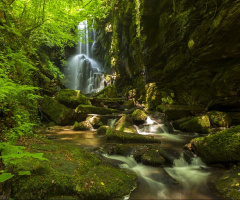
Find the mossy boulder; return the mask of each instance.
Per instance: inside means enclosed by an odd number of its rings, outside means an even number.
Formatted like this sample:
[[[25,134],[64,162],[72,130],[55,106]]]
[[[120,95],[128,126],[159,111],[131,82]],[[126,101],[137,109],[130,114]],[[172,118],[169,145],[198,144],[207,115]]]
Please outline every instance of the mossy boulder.
[[[123,114],[123,115],[115,124],[115,128],[116,130],[130,133],[137,133],[137,130],[133,127],[133,123],[131,117],[128,115]]]
[[[150,149],[152,150],[147,151],[146,153],[142,155],[141,159],[143,164],[147,165],[156,166],[160,166],[164,164],[165,164],[165,159],[159,154],[158,150]]]
[[[208,114],[211,124],[215,125],[213,126],[222,127],[230,127],[231,123],[231,119],[228,114],[227,114],[223,112],[216,111],[212,111]]]
[[[101,107],[97,107],[90,105],[79,105],[75,110],[76,116],[76,120],[78,121],[82,121],[86,119],[89,113],[90,114],[98,114],[103,115],[115,113],[119,112],[118,110],[107,108]]]
[[[222,131],[205,137],[196,138],[191,141],[191,147],[196,154],[202,158],[202,160],[208,164],[219,163],[221,163],[240,162],[240,126],[236,126],[236,127],[225,130]]]
[[[123,108],[122,106],[125,100],[124,98],[105,98],[94,97],[90,98],[90,100],[92,104],[93,105],[99,107],[106,107],[116,109],[122,110]]]
[[[128,133],[119,131],[109,128],[108,128],[106,132],[107,141],[110,142],[114,141],[114,142],[131,143],[160,143],[162,142],[158,139],[155,139],[155,138],[151,136],[147,136],[136,134]]]
[[[188,132],[193,133],[201,133],[205,134],[209,132],[210,125],[210,121],[208,116],[206,115],[202,116],[195,117],[187,118],[186,118],[175,121],[173,123],[174,128],[179,130]]]
[[[74,119],[75,115],[74,114],[74,110],[68,108],[62,104],[61,104],[53,98],[48,96],[44,96],[44,98],[40,100],[40,110],[43,114],[44,116],[47,120],[51,120],[57,124],[58,125],[70,125],[74,123]]]
[[[145,112],[139,109],[138,109],[134,111],[131,116],[132,116],[132,120],[133,119],[135,123],[143,123],[147,120],[147,116]]]
[[[123,106],[128,109],[130,109],[134,107],[135,105],[134,101],[132,100],[128,100],[124,101],[124,102]]]
[[[94,95],[94,97],[103,98],[118,98],[117,90],[116,89],[115,85],[111,85],[104,88],[104,89]]]
[[[93,128],[93,127],[90,122],[86,120],[87,121],[78,122],[80,123],[75,123],[73,127],[74,130],[82,130],[83,131],[88,130],[92,130]]]
[[[105,135],[108,128],[111,128],[108,126],[102,126],[97,129],[97,134],[100,135]]]
[[[90,101],[81,91],[77,90],[66,89],[62,89],[55,98],[56,100],[67,107],[71,108],[75,108],[79,105],[81,104],[86,105],[91,105],[91,103]]]
[[[129,194],[132,189],[136,187],[136,183],[137,175],[133,172],[120,169],[101,163],[100,159],[93,153],[90,153],[85,150],[78,147],[69,146],[65,146],[53,143],[49,140],[43,139],[37,141],[32,139],[27,142],[25,139],[24,143],[28,142],[28,151],[33,152],[40,152],[44,151],[44,157],[48,159],[50,162],[45,161],[37,162],[34,160],[28,160],[31,164],[26,165],[26,170],[29,170],[29,166],[35,166],[31,171],[31,176],[14,176],[12,183],[12,198],[20,200],[29,200],[34,199],[39,200],[56,199],[56,197],[60,197],[63,199],[68,199],[74,195],[77,199],[122,199],[125,195]]]
[[[191,116],[194,114],[198,113],[204,110],[203,108],[199,107],[183,105],[158,105],[156,109],[157,111],[162,112],[164,113],[167,120],[175,120]]]
[[[225,198],[223,199],[240,199],[240,194],[239,189],[240,191],[239,177],[240,167],[234,167],[234,168],[223,172],[222,176],[218,178],[215,182],[215,187],[218,192]]]

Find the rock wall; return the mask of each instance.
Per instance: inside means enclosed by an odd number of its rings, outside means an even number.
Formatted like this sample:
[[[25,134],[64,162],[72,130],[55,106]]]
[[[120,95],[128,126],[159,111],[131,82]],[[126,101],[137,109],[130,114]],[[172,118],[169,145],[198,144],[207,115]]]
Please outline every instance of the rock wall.
[[[240,0],[207,0],[203,1],[187,0],[183,0],[179,1],[175,0],[137,0],[131,1],[123,0],[115,2],[111,13],[105,21],[98,23],[98,56],[104,61],[104,65],[106,69],[112,66],[118,74],[117,83],[117,87],[124,93],[133,88],[138,88],[136,98],[140,101],[147,103],[150,95],[147,94],[148,88],[144,86],[153,82],[155,86],[154,93],[159,95],[152,97],[160,104],[170,98],[172,103],[178,104],[197,105],[201,105],[208,109],[229,110],[240,110],[240,20]]]

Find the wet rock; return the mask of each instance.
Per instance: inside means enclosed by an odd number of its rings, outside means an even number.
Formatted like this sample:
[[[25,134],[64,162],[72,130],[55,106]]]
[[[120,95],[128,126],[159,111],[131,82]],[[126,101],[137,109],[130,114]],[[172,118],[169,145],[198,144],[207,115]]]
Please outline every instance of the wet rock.
[[[134,107],[135,105],[134,101],[132,100],[128,100],[124,101],[124,102],[123,106],[128,109],[130,109]]]
[[[208,116],[206,115],[202,116],[189,118],[186,118],[174,121],[173,124],[174,128],[178,130],[181,130],[186,132],[195,133],[208,133],[210,126],[210,121]]]
[[[91,105],[91,102],[89,100],[81,91],[77,90],[66,89],[62,89],[55,98],[56,100],[67,107],[71,108],[75,108],[79,105],[81,104],[86,105]]]
[[[165,160],[158,152],[158,150],[150,149],[152,150],[148,150],[146,153],[142,155],[141,160],[143,164],[147,165],[156,166],[160,166],[164,164],[165,164]]]
[[[107,97],[105,98],[93,97],[91,98],[90,99],[90,100],[92,104],[93,105],[99,107],[104,107],[116,109],[121,110],[125,109],[123,108],[123,104],[125,100],[126,99],[120,98],[111,98]]]
[[[94,129],[98,129],[100,127],[104,125],[104,124],[99,116],[90,116],[85,120],[88,121],[89,121],[91,125],[92,125]]]
[[[100,135],[105,135],[108,128],[111,128],[108,126],[102,126],[97,129],[97,134]]]
[[[116,130],[130,133],[137,133],[137,131],[133,126],[133,122],[130,116],[128,115],[123,115],[115,124],[115,128]]]
[[[68,108],[62,104],[61,104],[53,98],[48,96],[43,96],[45,97],[38,102],[40,102],[40,106],[39,108],[43,115],[47,120],[51,120],[57,124],[58,125],[70,125],[74,123],[74,110]]]
[[[129,143],[160,143],[162,142],[158,139],[155,139],[155,138],[151,136],[147,136],[139,135],[140,134],[127,133],[119,131],[109,128],[106,132],[107,140],[108,142],[112,141],[116,142]]]
[[[228,114],[223,112],[217,111],[212,111],[209,113],[208,114],[211,124],[215,125],[213,126],[224,127],[228,127],[226,128],[230,127],[230,126],[232,122],[232,121]]]
[[[75,123],[73,127],[74,130],[82,130],[83,131],[88,130],[92,130],[93,128],[93,127],[89,121],[83,121],[79,123]]]
[[[101,107],[97,107],[89,105],[79,105],[75,110],[76,116],[76,120],[78,121],[82,121],[86,119],[89,114],[98,114],[103,115],[108,114],[117,113],[120,111],[113,109]]]
[[[134,121],[134,123],[140,124],[145,122],[147,120],[147,116],[145,112],[139,109],[138,109],[134,111],[131,116],[132,116],[132,118]]]
[[[194,152],[205,162],[208,164],[220,163],[224,164],[234,162],[240,162],[240,126],[236,126],[236,127],[225,130],[222,131],[205,137],[196,138],[191,141],[191,147]]]

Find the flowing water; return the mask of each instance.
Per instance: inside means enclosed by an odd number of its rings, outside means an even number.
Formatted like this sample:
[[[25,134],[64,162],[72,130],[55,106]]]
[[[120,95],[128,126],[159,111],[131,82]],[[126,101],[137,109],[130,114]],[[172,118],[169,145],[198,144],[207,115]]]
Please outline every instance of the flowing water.
[[[139,134],[144,134],[151,135],[161,140],[161,147],[166,151],[176,158],[172,166],[155,167],[147,166],[136,162],[132,156],[128,157],[113,155],[104,155],[107,159],[111,159],[112,162],[117,162],[121,168],[123,168],[134,171],[138,176],[138,187],[127,197],[125,199],[133,200],[146,199],[144,200],[163,199],[219,199],[209,188],[211,173],[215,170],[208,167],[202,162],[200,158],[193,158],[190,164],[185,161],[182,154],[182,150],[183,146],[196,136],[192,136],[181,134],[171,134],[167,133],[167,127],[160,123],[158,123],[150,118],[147,121],[143,126],[137,127]],[[66,127],[65,129],[48,131],[47,136],[51,137],[54,136],[54,141],[71,145],[78,145],[87,149],[93,150],[105,144],[107,138],[96,135],[96,131],[74,131]],[[114,126],[116,119],[109,120],[109,126]]]
[[[101,69],[100,65],[94,57],[94,48],[96,41],[96,33],[92,26],[91,28],[91,32],[89,31],[90,27],[88,27],[87,21],[83,21],[78,25],[78,29],[80,34],[79,39],[79,43],[77,48],[77,52],[69,61],[64,73],[68,77],[68,81],[66,84],[67,88],[76,90],[80,90],[84,93],[91,93],[101,91],[104,87],[104,75]]]

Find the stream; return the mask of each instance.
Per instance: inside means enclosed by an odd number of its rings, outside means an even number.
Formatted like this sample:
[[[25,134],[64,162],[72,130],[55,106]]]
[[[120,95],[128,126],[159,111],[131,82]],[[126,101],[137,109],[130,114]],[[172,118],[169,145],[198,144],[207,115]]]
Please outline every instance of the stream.
[[[162,141],[161,146],[162,148],[176,158],[172,166],[153,167],[144,165],[136,162],[132,156],[127,157],[115,155],[104,155],[105,158],[117,163],[119,167],[134,171],[138,176],[138,186],[130,195],[125,197],[126,200],[143,199],[215,199],[219,199],[216,195],[210,188],[211,175],[215,169],[207,166],[197,157],[192,160],[190,164],[184,160],[182,150],[183,146],[196,136],[192,135],[187,135],[182,133],[176,132],[176,134],[171,134],[167,132],[167,127],[163,124],[157,122],[148,117],[146,124],[136,127],[139,134],[154,136]],[[95,150],[106,143],[105,137],[97,135],[96,131],[73,131],[67,127],[62,130],[51,130],[47,132],[47,136],[57,142],[67,145],[78,145],[89,150]],[[109,125],[113,125],[113,122],[109,121]]]

